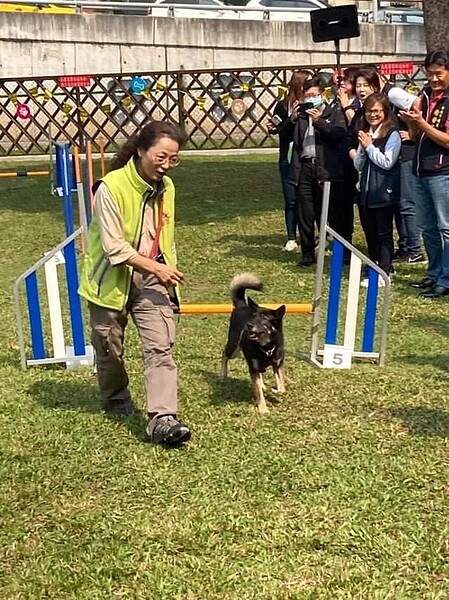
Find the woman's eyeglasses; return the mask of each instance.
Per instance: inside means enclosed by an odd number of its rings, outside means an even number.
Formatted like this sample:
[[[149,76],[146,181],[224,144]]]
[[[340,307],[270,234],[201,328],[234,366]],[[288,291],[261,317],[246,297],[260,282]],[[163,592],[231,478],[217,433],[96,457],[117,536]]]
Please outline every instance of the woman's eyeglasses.
[[[382,110],[370,110],[372,111],[367,110],[365,113],[366,115],[375,116],[379,116],[383,114],[385,112]]]
[[[179,165],[180,161],[180,157],[170,157],[159,155],[153,157],[153,160],[155,164],[161,165],[167,162],[168,162],[170,168],[173,168]]]

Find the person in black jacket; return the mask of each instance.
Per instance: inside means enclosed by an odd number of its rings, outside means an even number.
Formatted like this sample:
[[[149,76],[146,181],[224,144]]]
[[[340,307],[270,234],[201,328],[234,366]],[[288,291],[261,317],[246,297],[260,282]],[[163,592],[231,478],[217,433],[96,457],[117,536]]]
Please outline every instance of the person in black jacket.
[[[315,261],[315,222],[319,225],[321,212],[322,190],[322,182],[331,181],[331,190],[329,222],[332,227],[334,222],[333,213],[337,212],[343,174],[340,156],[340,144],[346,134],[346,125],[344,115],[340,107],[336,104],[330,105],[325,102],[323,81],[319,78],[314,78],[304,83],[304,105],[298,106],[297,115],[292,115],[291,122],[295,121],[293,135],[293,150],[289,181],[295,186],[297,202],[300,239],[302,257],[299,265],[306,267],[311,266]]]
[[[285,222],[287,234],[287,241],[283,249],[286,251],[294,251],[298,246],[296,241],[298,228],[297,219],[296,197],[294,187],[288,182],[290,166],[288,155],[289,151],[289,147],[292,140],[292,129],[289,124],[290,118],[303,98],[303,86],[306,81],[311,78],[312,73],[306,70],[294,71],[291,78],[285,98],[278,102],[274,110],[274,115],[268,122],[268,129],[271,134],[279,134],[279,169],[284,200],[284,208]]]
[[[394,252],[393,233],[393,220],[395,208],[399,200],[400,190],[400,168],[401,138],[395,125],[393,112],[386,96],[380,93],[374,93],[368,97],[363,106],[363,120],[358,135],[359,144],[354,159],[354,165],[361,174],[359,184],[360,189],[359,204],[360,219],[366,238],[369,258],[380,266],[389,276],[392,272],[392,264]],[[368,281],[364,280],[361,285],[366,286]],[[379,278],[379,283],[384,282]]]

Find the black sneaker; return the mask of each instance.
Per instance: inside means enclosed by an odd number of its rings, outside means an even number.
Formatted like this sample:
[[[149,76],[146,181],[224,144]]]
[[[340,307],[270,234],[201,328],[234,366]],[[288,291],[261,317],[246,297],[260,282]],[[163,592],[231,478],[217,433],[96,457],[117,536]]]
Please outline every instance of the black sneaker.
[[[421,253],[415,253],[417,254],[412,254],[408,256],[407,261],[410,264],[424,263],[427,262],[426,257]]]
[[[423,289],[423,290],[434,287],[436,282],[428,277],[426,277],[421,280],[416,282],[411,282],[410,286],[416,289]]]
[[[150,429],[151,421],[148,425],[146,431],[152,442],[156,444],[161,444],[169,446],[177,446],[188,441],[191,437],[191,432],[187,425],[179,421],[172,415],[167,415],[157,418],[156,423]]]
[[[311,256],[304,256],[298,263],[300,267],[309,267],[313,265],[316,261],[315,262],[315,257]]]
[[[393,260],[400,261],[407,261],[408,259],[409,254],[404,250],[399,250],[399,249],[395,251],[394,255]]]
[[[137,415],[139,411],[130,398],[129,400],[109,400],[102,403],[103,410],[109,414],[121,417],[121,416],[126,417]]]

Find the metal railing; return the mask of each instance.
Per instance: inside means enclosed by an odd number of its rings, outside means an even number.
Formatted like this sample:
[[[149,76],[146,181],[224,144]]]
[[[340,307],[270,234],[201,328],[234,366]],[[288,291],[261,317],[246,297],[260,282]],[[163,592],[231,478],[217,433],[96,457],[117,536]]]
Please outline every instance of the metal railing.
[[[41,7],[55,6],[73,8],[75,13],[80,14],[87,12],[109,13],[122,15],[157,16],[177,17],[181,12],[180,17],[185,16],[186,12],[194,17],[196,12],[215,14],[216,18],[251,20],[270,20],[270,15],[283,14],[288,16],[283,20],[309,22],[310,9],[305,8],[236,6],[232,5],[205,5],[179,4],[175,2],[168,4],[159,4],[155,2],[148,2],[88,0],[58,0],[54,2],[37,2],[33,0],[22,0],[13,3],[15,7],[19,5]],[[378,6],[376,0],[373,0],[373,6],[371,11],[359,10],[359,22],[366,22],[372,21],[396,24],[393,17],[404,15],[399,8]],[[0,4],[11,5],[10,0],[0,0]]]

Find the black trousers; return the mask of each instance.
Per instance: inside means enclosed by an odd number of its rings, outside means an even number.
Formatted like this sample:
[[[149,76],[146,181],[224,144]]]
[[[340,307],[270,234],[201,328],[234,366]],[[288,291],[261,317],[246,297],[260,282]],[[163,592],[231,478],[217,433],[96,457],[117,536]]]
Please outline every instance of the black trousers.
[[[316,174],[316,164],[311,161],[301,163],[300,177],[296,188],[297,200],[297,211],[300,245],[303,258],[314,258],[315,254],[315,223],[319,226],[321,216],[322,196],[322,184],[318,180]]]
[[[368,257],[375,262],[388,274],[392,271],[392,264],[394,253],[393,226],[394,206],[388,206],[376,208],[369,208],[365,206],[359,206],[360,221],[365,234],[368,250]]]
[[[296,189],[297,197],[298,224],[302,257],[314,257],[315,249],[315,223],[319,229],[321,215],[323,184],[317,179],[315,162],[302,162],[299,181]],[[330,226],[345,239],[350,242],[352,241],[354,213],[353,207],[355,187],[350,183],[331,182],[328,221]]]

